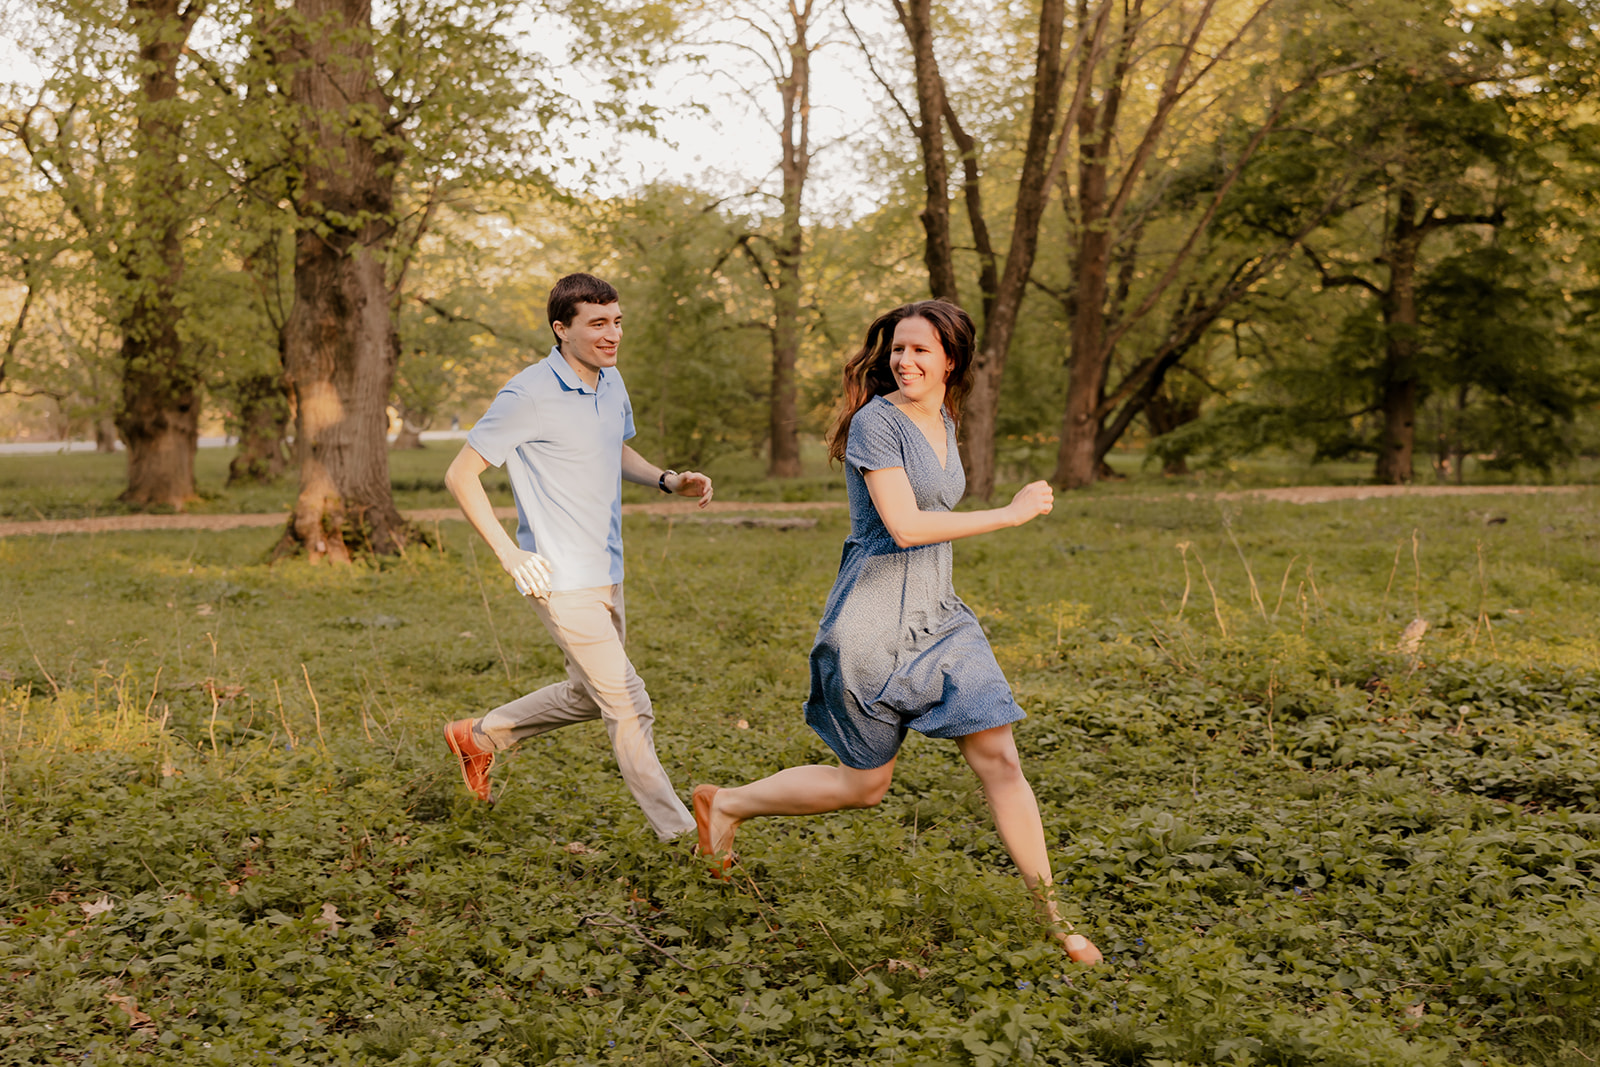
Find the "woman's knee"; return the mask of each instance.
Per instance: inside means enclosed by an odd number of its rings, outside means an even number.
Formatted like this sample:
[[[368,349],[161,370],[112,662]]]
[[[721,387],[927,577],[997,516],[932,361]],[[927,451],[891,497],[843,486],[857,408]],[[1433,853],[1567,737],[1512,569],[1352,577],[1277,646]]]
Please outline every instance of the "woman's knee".
[[[850,807],[865,808],[876,806],[885,796],[892,782],[892,765],[866,771],[850,770],[847,788]]]
[[[985,781],[1015,780],[1024,778],[1021,761],[1012,737],[1008,733],[1003,736],[988,737],[963,745],[963,755],[976,774]]]

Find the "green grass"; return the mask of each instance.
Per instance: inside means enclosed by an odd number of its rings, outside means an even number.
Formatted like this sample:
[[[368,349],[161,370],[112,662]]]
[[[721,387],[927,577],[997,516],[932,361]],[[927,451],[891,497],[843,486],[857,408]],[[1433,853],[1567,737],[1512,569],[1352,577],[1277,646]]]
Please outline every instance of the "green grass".
[[[1186,499],[1136,484],[1063,499],[1046,521],[957,545],[957,589],[981,616],[1028,716],[1017,735],[1050,835],[1067,912],[1107,951],[1107,966],[1081,971],[1043,940],[971,780],[950,744],[912,737],[878,810],[748,824],[735,885],[710,883],[682,845],[656,844],[616,773],[599,725],[558,730],[500,760],[494,809],[469,799],[439,739],[439,726],[560,677],[559,655],[464,523],[444,523],[442,547],[346,571],[265,561],[274,530],[0,540],[0,968],[0,1063],[857,1064],[1585,1064],[1600,1056],[1600,757],[1598,493],[1295,505]],[[813,531],[744,530],[628,517],[630,649],[658,704],[658,748],[674,783],[735,782],[826,754],[801,721],[808,647],[848,521],[827,512]],[[1432,624],[1415,657],[1396,650],[1402,628],[1419,613]]]

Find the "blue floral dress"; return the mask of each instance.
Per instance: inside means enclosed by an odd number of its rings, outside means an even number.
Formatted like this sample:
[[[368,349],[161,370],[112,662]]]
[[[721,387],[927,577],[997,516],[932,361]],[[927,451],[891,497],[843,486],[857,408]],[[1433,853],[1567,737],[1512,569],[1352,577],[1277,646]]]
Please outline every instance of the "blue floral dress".
[[[1024,718],[974,614],[954,593],[951,576],[952,548],[950,541],[903,549],[895,544],[872,503],[862,472],[903,467],[922,511],[950,511],[966,489],[952,419],[944,412],[947,461],[943,467],[920,429],[889,400],[876,396],[853,416],[846,448],[846,476],[852,527],[810,657],[811,691],[805,706],[807,722],[845,765],[862,770],[881,766],[894,757],[909,727],[929,737],[960,737]]]

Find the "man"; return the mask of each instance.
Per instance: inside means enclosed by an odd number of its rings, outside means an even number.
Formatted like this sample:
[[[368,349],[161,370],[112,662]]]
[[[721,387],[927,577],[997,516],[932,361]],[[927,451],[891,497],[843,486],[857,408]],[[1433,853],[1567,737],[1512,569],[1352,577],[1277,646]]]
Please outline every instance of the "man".
[[[458,756],[466,786],[486,803],[490,798],[489,772],[495,752],[557,727],[598,718],[604,719],[624,779],[659,838],[666,840],[695,827],[655,755],[651,701],[625,652],[620,479],[709,502],[714,491],[707,475],[658,469],[624,443],[635,434],[631,405],[616,366],[623,325],[618,292],[600,278],[580,273],[560,278],[549,294],[547,313],[557,344],[548,357],[511,378],[473,429],[446,474],[446,484],[468,519],[532,605],[565,656],[568,678],[495,708],[480,719],[461,719],[446,726],[446,744]],[[496,520],[480,476],[490,466],[506,465],[520,519],[515,542]]]

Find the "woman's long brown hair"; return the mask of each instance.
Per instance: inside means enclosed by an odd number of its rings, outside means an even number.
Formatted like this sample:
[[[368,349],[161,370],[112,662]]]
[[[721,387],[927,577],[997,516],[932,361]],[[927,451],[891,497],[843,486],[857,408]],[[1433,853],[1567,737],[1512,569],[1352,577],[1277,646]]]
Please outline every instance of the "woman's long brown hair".
[[[945,383],[946,392],[944,404],[958,428],[964,401],[971,389],[971,368],[975,343],[975,327],[967,313],[955,304],[941,300],[927,300],[904,305],[879,316],[869,327],[862,347],[843,367],[843,391],[840,412],[827,438],[829,459],[843,462],[851,423],[855,414],[874,397],[894,392],[897,384],[890,370],[889,358],[895,329],[902,320],[919,316],[933,326],[952,365]]]

